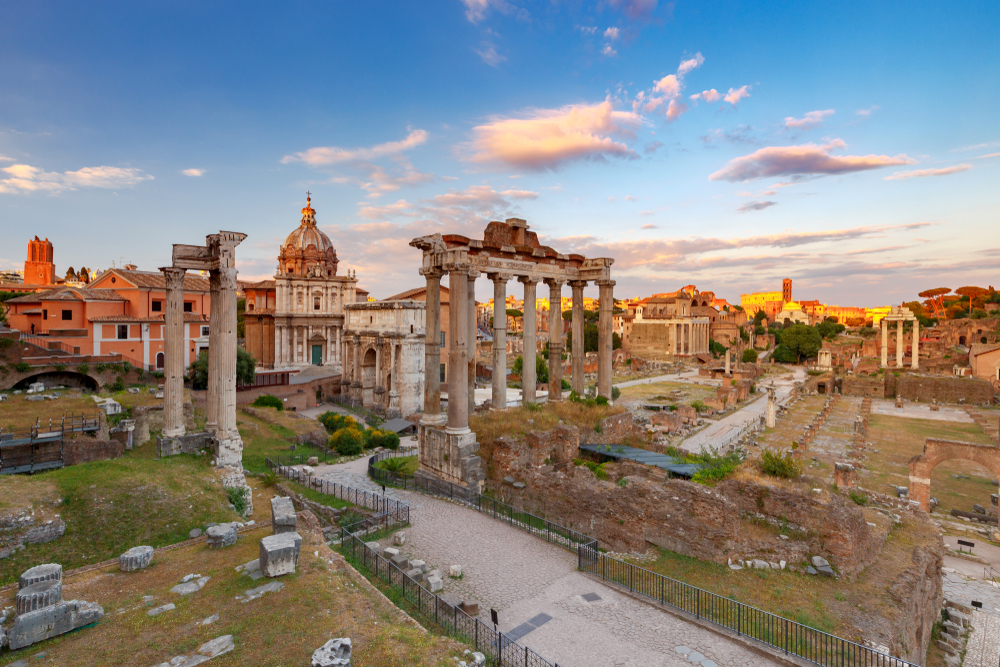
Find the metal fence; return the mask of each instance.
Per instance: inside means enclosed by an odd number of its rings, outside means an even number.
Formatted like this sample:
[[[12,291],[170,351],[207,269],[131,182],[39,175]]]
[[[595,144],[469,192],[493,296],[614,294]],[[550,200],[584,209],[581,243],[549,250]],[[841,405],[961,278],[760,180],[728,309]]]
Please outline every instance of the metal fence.
[[[402,522],[409,522],[409,505],[380,495],[311,476],[293,468],[278,464],[269,458],[265,458],[265,464],[268,469],[290,480],[319,492],[374,511],[382,515],[389,515]]]
[[[596,540],[578,548],[578,569],[594,574],[662,604],[670,606],[770,646],[824,667],[917,667],[912,663],[736,601],[695,587],[599,552]]]
[[[370,531],[357,524],[342,529],[342,549],[348,553],[376,577],[415,607],[418,613],[439,626],[447,633],[457,638],[485,655],[490,663],[502,667],[556,667],[529,648],[509,639],[476,617],[470,616],[456,606],[448,603],[435,594],[422,587],[392,563],[367,546],[362,537]],[[359,533],[355,527],[362,528]]]

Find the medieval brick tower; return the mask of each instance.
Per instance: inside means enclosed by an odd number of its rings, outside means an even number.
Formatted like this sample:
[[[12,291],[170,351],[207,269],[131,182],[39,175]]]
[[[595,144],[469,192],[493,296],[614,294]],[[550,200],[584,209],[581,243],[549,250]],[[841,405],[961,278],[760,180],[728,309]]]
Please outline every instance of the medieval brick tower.
[[[47,238],[41,241],[36,235],[33,240],[29,240],[27,256],[24,267],[24,280],[25,284],[44,285],[50,285],[56,283],[55,266],[53,262],[53,245]]]
[[[792,301],[792,280],[787,278],[783,280],[783,287],[782,294],[783,302],[787,303]]]

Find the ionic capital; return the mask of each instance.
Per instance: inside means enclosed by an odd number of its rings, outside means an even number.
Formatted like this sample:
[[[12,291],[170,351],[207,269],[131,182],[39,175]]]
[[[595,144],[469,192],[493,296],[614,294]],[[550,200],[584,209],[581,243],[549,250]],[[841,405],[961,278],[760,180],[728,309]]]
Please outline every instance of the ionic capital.
[[[534,285],[538,284],[540,281],[537,277],[533,276],[518,276],[518,282],[527,285],[529,284]]]
[[[165,277],[166,289],[171,290],[183,290],[183,283],[186,271],[183,269],[172,267],[163,267],[159,269]]]
[[[608,279],[606,280],[598,280],[594,283],[600,287],[614,287],[617,283],[613,280]]]
[[[550,289],[561,289],[566,283],[566,281],[555,278],[546,278],[544,281],[546,285],[550,287]]]

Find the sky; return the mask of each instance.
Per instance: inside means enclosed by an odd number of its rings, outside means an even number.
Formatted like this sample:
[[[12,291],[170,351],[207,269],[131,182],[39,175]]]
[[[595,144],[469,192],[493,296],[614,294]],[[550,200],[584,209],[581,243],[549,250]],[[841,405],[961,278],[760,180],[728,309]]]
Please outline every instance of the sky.
[[[898,304],[933,286],[996,285],[1000,243],[1000,8],[996,2],[696,2],[689,0],[508,0],[88,3],[11,0],[0,4],[0,269],[22,268],[29,237],[51,239],[58,269],[134,264],[149,271],[169,263],[171,243],[192,244],[221,229],[249,234],[236,253],[241,280],[273,276],[280,243],[298,225],[308,190],[320,225],[336,246],[341,271],[356,271],[361,285],[379,299],[421,284],[420,253],[407,244],[423,234],[456,233],[479,239],[488,221],[523,217],[546,246],[614,260],[615,297],[645,296],[691,284],[737,303],[741,292],[781,289],[781,278],[793,278],[795,297],[854,307]],[[482,277],[477,296],[490,299],[493,286]]]

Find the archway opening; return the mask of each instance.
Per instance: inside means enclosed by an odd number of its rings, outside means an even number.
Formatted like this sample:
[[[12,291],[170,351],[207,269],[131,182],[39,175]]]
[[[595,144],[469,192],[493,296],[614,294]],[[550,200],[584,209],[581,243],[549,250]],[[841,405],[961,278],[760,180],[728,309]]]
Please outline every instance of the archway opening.
[[[963,335],[959,337],[959,344],[963,346],[966,346],[967,342],[967,337]]]
[[[365,353],[362,362],[362,402],[364,407],[370,407],[374,401],[374,390],[376,382],[376,354],[374,349],[369,348]]]
[[[44,384],[47,389],[58,387],[78,388],[96,392],[99,388],[99,384],[94,378],[81,373],[70,371],[46,371],[34,374],[19,381],[10,389],[15,390],[27,390],[31,384],[40,382]]]

